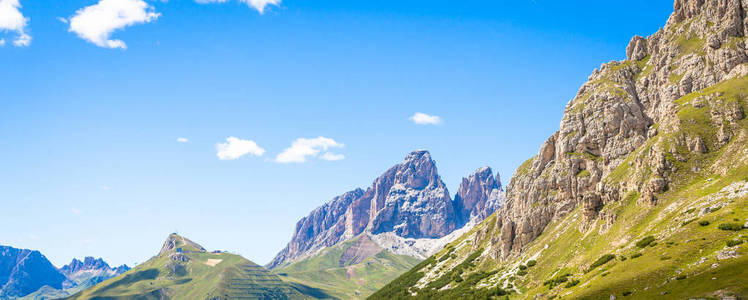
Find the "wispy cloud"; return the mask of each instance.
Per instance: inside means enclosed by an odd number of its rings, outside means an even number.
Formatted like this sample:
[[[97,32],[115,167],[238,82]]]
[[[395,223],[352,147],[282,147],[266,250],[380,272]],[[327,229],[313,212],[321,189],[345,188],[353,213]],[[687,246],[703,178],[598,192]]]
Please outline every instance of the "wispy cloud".
[[[265,153],[265,149],[258,146],[254,141],[250,140],[245,140],[235,137],[231,136],[226,139],[226,142],[216,144],[217,156],[220,160],[232,160],[237,159],[245,155],[261,156]]]
[[[17,36],[13,43],[16,46],[20,47],[25,46],[29,46],[32,38],[26,31],[26,27],[28,23],[29,19],[23,16],[20,10],[21,6],[18,0],[0,0],[0,32],[8,31],[15,32]],[[3,38],[0,46],[5,45],[5,41]]]
[[[127,49],[125,41],[110,38],[111,34],[115,31],[126,27],[150,22],[156,20],[160,15],[160,13],[156,13],[154,7],[142,0],[100,0],[97,4],[91,5],[78,10],[69,20],[70,27],[70,31],[76,33],[79,37],[100,47]]]
[[[409,118],[410,120],[416,124],[423,125],[437,125],[443,123],[442,119],[438,116],[434,115],[429,115],[424,113],[418,112],[417,112]]]
[[[281,0],[237,0],[240,2],[244,3],[253,8],[257,10],[260,14],[264,14],[266,7],[270,5],[279,5],[281,2]],[[228,0],[195,0],[196,2],[201,3],[222,3],[230,1]]]
[[[286,149],[276,156],[275,161],[281,163],[301,163],[306,162],[308,158],[317,157],[322,151],[326,151],[330,148],[341,148],[345,146],[341,143],[339,143],[332,139],[320,136],[320,137],[309,139],[303,138],[299,138],[294,141],[290,147]],[[326,160],[340,160],[344,158],[344,155],[327,152],[318,158]]]
[[[326,153],[322,154],[319,158],[323,160],[331,161],[335,161],[342,160],[346,157],[342,154],[337,154],[330,152],[324,152]]]
[[[79,215],[83,212],[79,209],[74,207],[72,209],[71,207],[71,212],[76,215]]]
[[[175,140],[180,143],[185,143],[189,142],[189,139],[187,138],[181,137],[179,137]]]

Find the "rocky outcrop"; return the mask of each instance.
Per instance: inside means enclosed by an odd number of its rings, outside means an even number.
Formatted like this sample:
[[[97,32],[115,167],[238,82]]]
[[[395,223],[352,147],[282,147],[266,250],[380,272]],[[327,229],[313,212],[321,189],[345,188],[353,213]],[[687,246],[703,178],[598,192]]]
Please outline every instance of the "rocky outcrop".
[[[448,190],[437,173],[436,165],[426,150],[410,152],[403,163],[392,168],[374,182],[374,187],[369,189],[365,195],[371,195],[372,199],[370,212],[372,217],[368,227],[371,233],[375,234],[387,232],[394,232],[399,236],[407,238],[437,238],[452,232],[457,226],[454,209]],[[377,190],[378,186],[387,186],[387,190]]]
[[[339,196],[313,211],[298,222],[291,241],[266,267],[273,268],[315,253],[323,249],[351,239],[364,233],[375,235],[392,233],[399,238],[408,239],[434,239],[446,236],[464,224],[462,215],[481,217],[492,212],[501,202],[498,191],[492,199],[490,190],[478,192],[478,189],[497,189],[500,185],[489,169],[478,175],[471,177],[476,187],[465,187],[463,198],[453,202],[446,186],[438,174],[436,165],[428,151],[418,150],[408,154],[402,163],[395,165],[375,180],[367,190],[356,189]]]
[[[455,197],[455,209],[458,217],[462,224],[477,220],[482,220],[489,216],[503,204],[504,198],[504,194],[501,190],[501,184],[497,173],[495,178],[492,169],[486,166],[478,169],[467,177],[463,178]]]
[[[194,242],[175,233],[173,233],[168,236],[161,249],[159,256],[164,255],[168,256],[174,253],[185,253],[206,252],[206,249]]]
[[[626,50],[627,59],[632,60],[640,60],[646,57],[647,53],[646,39],[640,36],[634,36],[629,43]]]
[[[88,256],[82,261],[75,258],[68,264],[60,268],[59,271],[68,277],[74,276],[79,273],[83,272],[87,272],[118,275],[127,271],[130,269],[127,265],[123,265],[115,268],[110,267],[101,257],[97,259],[93,257]]]
[[[120,275],[131,269],[126,264],[115,268],[110,267],[103,259],[99,258],[89,257],[84,258],[82,261],[75,258],[68,264],[58,269],[68,279],[63,284],[63,289],[65,290],[76,287],[79,289],[91,286],[103,281]],[[46,288],[46,292],[50,295],[60,294],[60,291]],[[44,289],[36,292],[41,296],[47,296]]]
[[[672,174],[685,171],[676,167],[691,157],[718,150],[729,143],[737,121],[745,117],[739,105],[718,99],[722,94],[706,94],[687,103],[675,103],[678,99],[692,92],[714,86],[718,83],[748,75],[748,56],[745,34],[748,28],[748,2],[744,0],[677,0],[666,26],[647,38],[634,36],[626,50],[627,59],[604,64],[592,73],[573,99],[566,106],[559,130],[544,143],[537,155],[520,167],[508,187],[506,204],[500,209],[493,227],[501,234],[493,239],[492,255],[500,259],[519,253],[526,245],[540,234],[548,223],[579,207],[585,220],[591,222],[600,216],[602,206],[623,198],[630,192],[640,192],[639,202],[643,205],[658,205],[658,195],[679,182]],[[693,114],[708,110],[708,128],[714,128],[716,138],[704,136],[706,131],[694,127],[699,121],[683,112],[687,108]],[[606,220],[615,215],[605,215]],[[697,166],[691,171],[699,172]]]
[[[0,299],[4,299],[16,297],[21,297],[31,293],[46,285],[57,289],[61,289],[66,277],[62,274],[38,251],[20,249],[4,246],[0,246]]]

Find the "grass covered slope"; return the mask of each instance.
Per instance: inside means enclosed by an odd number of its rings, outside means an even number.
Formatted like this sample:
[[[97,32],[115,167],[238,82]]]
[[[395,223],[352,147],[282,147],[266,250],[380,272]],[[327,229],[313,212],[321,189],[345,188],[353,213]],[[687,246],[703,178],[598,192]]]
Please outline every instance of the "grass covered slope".
[[[227,253],[209,253],[195,243],[175,234],[171,234],[159,254],[120,276],[105,281],[72,296],[67,299],[301,299],[326,298],[326,294],[318,290],[300,285],[285,283],[262,267],[238,255]]]
[[[676,101],[680,108],[675,131],[662,130],[636,151],[603,181],[614,182],[623,178],[646,176],[647,171],[634,168],[626,162],[657,148],[675,148],[674,154],[667,156],[666,161],[676,166],[669,189],[658,195],[657,205],[650,205],[642,201],[638,192],[632,191],[624,199],[604,206],[599,217],[590,223],[585,220],[580,206],[553,222],[516,257],[502,260],[483,253],[494,246],[488,237],[501,235],[492,225],[496,215],[483,222],[472,231],[378,291],[370,299],[427,298],[441,297],[453,298],[568,299],[608,299],[611,294],[619,298],[646,299],[684,299],[692,297],[715,298],[730,295],[748,297],[748,199],[748,119],[742,118],[733,132],[733,138],[724,146],[716,147],[717,126],[710,119],[711,106],[738,105],[744,111],[748,110],[748,76],[723,82],[710,88],[689,94]],[[699,136],[712,151],[697,153],[678,146],[676,140],[683,135]]]
[[[748,49],[745,35],[748,31],[748,19],[744,3],[713,0],[677,0],[666,26],[648,38],[634,37],[627,48],[627,60],[609,62],[596,69],[566,108],[558,131],[548,138],[534,157],[519,167],[508,188],[507,202],[500,210],[443,250],[420,264],[372,295],[370,299],[433,298],[504,299],[636,299],[712,299],[734,295],[740,299],[748,297],[748,120]]]
[[[420,260],[409,256],[401,255],[396,255],[384,250],[369,239],[365,233],[358,237],[335,246],[330,247],[315,255],[289,265],[274,269],[273,273],[279,275],[282,280],[291,283],[297,283],[320,289],[336,298],[345,299],[354,299],[365,298],[404,272],[416,265]]]

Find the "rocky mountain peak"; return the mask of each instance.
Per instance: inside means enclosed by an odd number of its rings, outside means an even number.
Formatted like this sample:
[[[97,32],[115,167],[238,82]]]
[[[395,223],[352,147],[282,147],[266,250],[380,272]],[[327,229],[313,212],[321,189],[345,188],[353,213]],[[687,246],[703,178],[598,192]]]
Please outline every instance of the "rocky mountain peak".
[[[107,271],[111,270],[110,266],[101,258],[96,259],[96,258],[88,256],[89,257],[85,257],[83,261],[81,261],[75,258],[67,265],[66,265],[59,269],[62,273],[68,276],[74,273],[85,270],[102,270]]]
[[[398,236],[410,238],[418,238],[425,237],[432,238],[444,236],[455,229],[454,212],[448,190],[438,174],[436,163],[432,160],[429,152],[425,150],[417,150],[408,154],[403,162],[393,167],[375,181],[374,186],[367,191],[373,193],[372,216],[368,229],[372,233],[395,232]]]
[[[429,161],[431,160],[431,156],[428,150],[423,149],[419,149],[417,150],[411,151],[405,158],[403,162],[404,163],[419,161]]]
[[[671,16],[671,21],[677,23],[693,17],[699,14],[702,6],[705,2],[704,0],[674,0],[674,11]],[[725,4],[728,1],[724,1]]]
[[[89,271],[103,273],[121,274],[131,269],[126,265],[122,265],[118,267],[113,268],[101,258],[96,258],[88,256],[81,261],[74,257],[70,263],[60,268],[60,272],[66,276],[70,277],[75,275],[76,273]]]
[[[422,189],[430,185],[438,185],[442,182],[440,181],[435,162],[432,160],[429,152],[425,150],[418,150],[409,153],[401,164],[395,167],[396,171],[393,178],[395,184],[402,184],[405,188]]]
[[[476,170],[467,177],[463,178],[454,200],[456,213],[462,222],[465,223],[477,218],[481,220],[486,218],[502,205],[504,198],[504,193],[501,189],[501,182],[497,173],[495,178],[492,169],[487,165]]]
[[[163,245],[159,255],[171,255],[169,254],[184,252],[184,253],[195,252],[206,252],[205,248],[194,242],[190,240],[175,233],[171,233],[167,238]]]
[[[748,29],[748,13],[745,1],[733,0],[677,0],[666,26],[648,37],[633,36],[626,50],[627,59],[604,64],[593,72],[566,107],[559,131],[549,137],[535,156],[519,167],[509,186],[506,204],[500,211],[495,226],[501,234],[492,249],[496,258],[519,254],[525,246],[541,233],[548,223],[580,206],[582,219],[589,223],[603,217],[601,210],[605,205],[619,201],[632,191],[641,193],[639,200],[643,205],[656,205],[660,194],[671,188],[676,173],[683,171],[675,165],[688,161],[689,152],[697,156],[728,146],[738,123],[745,115],[735,101],[722,100],[726,95],[707,90],[730,80],[738,86],[748,73],[748,56],[745,33]],[[715,132],[697,131],[690,128],[697,121],[680,112],[686,110],[704,120],[705,128],[713,128]],[[683,103],[677,102],[696,91],[707,91],[704,95]],[[642,147],[646,147],[641,153],[631,156]]]
[[[367,190],[356,189],[336,197],[329,202],[316,209],[298,222],[291,241],[267,266],[271,268],[305,257],[325,248],[353,238],[364,233],[375,235],[386,233],[392,233],[401,238],[442,238],[464,224],[460,216],[458,216],[448,190],[438,173],[437,167],[429,152],[425,150],[417,150],[409,153],[402,162],[390,168],[377,178]],[[471,200],[465,207],[468,216],[474,210],[472,206],[487,203],[486,199]],[[496,181],[491,173],[491,187],[496,187]]]

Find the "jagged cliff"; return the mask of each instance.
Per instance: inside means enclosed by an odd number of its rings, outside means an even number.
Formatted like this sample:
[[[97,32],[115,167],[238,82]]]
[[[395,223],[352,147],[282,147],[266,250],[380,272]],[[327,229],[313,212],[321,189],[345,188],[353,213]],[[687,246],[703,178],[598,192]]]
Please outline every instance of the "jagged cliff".
[[[504,197],[500,182],[489,167],[482,167],[463,179],[453,201],[438,173],[436,165],[428,151],[418,150],[407,155],[403,162],[392,167],[374,181],[366,190],[358,189],[342,194],[315,210],[298,222],[291,241],[268,266],[283,279],[290,282],[299,282],[324,290],[337,298],[352,299],[366,297],[450,242],[492,213],[502,205]]]
[[[566,107],[559,130],[546,140],[537,155],[520,167],[508,188],[507,203],[494,224],[502,231],[494,253],[498,258],[520,253],[522,248],[540,234],[548,223],[582,205],[584,217],[590,220],[598,217],[599,210],[606,204],[620,200],[630,191],[641,191],[641,202],[651,205],[657,204],[657,195],[678,179],[671,176],[679,171],[676,161],[685,159],[688,154],[680,153],[678,148],[688,148],[688,152],[701,154],[711,151],[718,151],[730,141],[738,121],[744,118],[744,112],[737,102],[716,103],[717,95],[705,95],[700,100],[702,107],[708,110],[718,135],[713,139],[689,130],[694,121],[682,118],[683,107],[676,100],[692,92],[705,89],[725,80],[738,78],[748,74],[745,33],[748,29],[745,4],[738,0],[726,1],[675,1],[674,10],[665,27],[647,38],[634,36],[626,50],[627,60],[604,64],[593,73]],[[678,132],[666,150],[659,145],[625,162],[628,156],[661,132]],[[621,174],[614,172],[624,163],[630,167],[630,174]]]
[[[431,257],[378,292],[372,298],[441,297],[465,297],[486,298],[511,294],[519,298],[551,298],[560,297],[597,299],[635,294],[638,298],[661,297],[720,296],[745,290],[746,260],[740,232],[748,214],[748,123],[745,117],[748,99],[748,54],[745,35],[748,30],[748,0],[677,0],[665,26],[649,37],[634,36],[627,47],[625,60],[606,63],[592,73],[566,107],[559,129],[543,143],[537,154],[518,168],[507,189],[507,202],[493,215],[436,255]]]
[[[115,268],[110,267],[102,258],[96,258],[88,256],[82,261],[75,258],[68,264],[60,268],[59,271],[69,278],[83,272],[114,274],[118,275],[125,272],[130,269],[126,264]]]
[[[487,167],[482,168],[464,180],[454,202],[438,173],[436,165],[428,151],[418,150],[408,154],[402,163],[395,165],[375,180],[367,190],[356,189],[336,197],[329,202],[316,209],[298,222],[291,241],[267,266],[272,269],[315,253],[323,249],[351,239],[363,233],[374,235],[389,233],[403,239],[436,239],[444,237],[461,227],[473,218],[483,218],[494,211],[502,203],[503,197],[501,193],[499,180],[495,178],[491,169]]]
[[[473,221],[481,221],[500,208],[504,200],[504,196],[501,190],[501,183],[498,173],[495,178],[493,172],[490,167],[482,167],[463,179],[455,196],[455,203],[457,214],[460,219],[461,223],[467,223]]]

